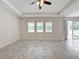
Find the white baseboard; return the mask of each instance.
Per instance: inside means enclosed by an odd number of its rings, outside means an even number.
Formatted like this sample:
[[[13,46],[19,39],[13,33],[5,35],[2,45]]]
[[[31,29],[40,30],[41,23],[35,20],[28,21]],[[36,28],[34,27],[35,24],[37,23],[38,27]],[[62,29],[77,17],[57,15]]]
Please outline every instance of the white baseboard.
[[[22,39],[26,40],[24,39],[29,40],[65,40],[65,38],[20,38]]]
[[[0,48],[2,48],[18,40],[20,40],[18,39],[16,40],[11,40],[0,45]]]

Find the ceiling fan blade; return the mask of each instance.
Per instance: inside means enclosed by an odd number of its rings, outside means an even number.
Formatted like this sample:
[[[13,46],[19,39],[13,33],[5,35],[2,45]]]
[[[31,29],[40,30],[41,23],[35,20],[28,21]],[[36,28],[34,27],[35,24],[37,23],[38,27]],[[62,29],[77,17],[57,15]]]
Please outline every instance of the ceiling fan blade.
[[[44,1],[44,5],[45,4],[51,5],[52,3],[48,1]]]
[[[30,4],[35,4],[37,2],[35,1]]]
[[[42,8],[40,4],[39,5],[39,9],[41,9]]]

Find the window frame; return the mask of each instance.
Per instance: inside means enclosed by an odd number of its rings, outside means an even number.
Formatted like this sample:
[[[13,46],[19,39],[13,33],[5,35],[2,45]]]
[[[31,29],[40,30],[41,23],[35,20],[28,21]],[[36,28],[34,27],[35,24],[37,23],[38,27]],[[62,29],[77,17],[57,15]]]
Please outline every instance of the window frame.
[[[53,32],[53,21],[45,21],[45,30],[43,30],[47,33],[49,33]],[[46,22],[52,23],[52,27],[51,25],[52,29],[51,32],[46,32]]]
[[[51,21],[47,20],[38,21],[34,20],[35,21],[27,21],[27,25],[26,29],[27,27],[27,32],[30,33],[52,33],[54,28],[53,29],[54,25],[54,23],[51,19]],[[52,31],[50,32],[46,32],[46,22],[48,22],[52,23]],[[41,32],[37,32],[37,23],[38,23],[41,22],[43,23],[43,31]],[[28,23],[34,23],[34,32],[29,32],[28,29]]]
[[[34,33],[35,31],[35,22],[34,21],[31,21],[27,22],[27,32],[30,33]],[[29,32],[28,27],[28,23],[34,23],[34,32]]]
[[[37,33],[43,33],[44,31],[44,22],[42,21],[37,21],[36,24],[36,28],[35,28]],[[37,27],[37,25],[38,23],[42,23],[43,24],[42,28],[43,26],[42,32],[38,32]]]

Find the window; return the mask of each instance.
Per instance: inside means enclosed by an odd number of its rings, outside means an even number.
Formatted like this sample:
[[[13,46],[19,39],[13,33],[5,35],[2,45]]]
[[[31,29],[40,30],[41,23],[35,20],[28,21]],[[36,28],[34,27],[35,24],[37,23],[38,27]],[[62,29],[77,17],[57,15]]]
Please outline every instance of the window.
[[[53,22],[44,22],[46,23],[42,22],[28,22],[27,25],[28,28],[27,29],[28,32],[52,32],[52,30]]]
[[[34,32],[34,24],[35,23],[32,22],[28,23],[28,32]]]
[[[37,22],[37,30],[36,28],[37,32],[43,32],[43,22]]]
[[[46,22],[45,25],[46,26],[45,29],[46,27],[45,32],[52,32],[52,24],[53,26],[52,22]]]

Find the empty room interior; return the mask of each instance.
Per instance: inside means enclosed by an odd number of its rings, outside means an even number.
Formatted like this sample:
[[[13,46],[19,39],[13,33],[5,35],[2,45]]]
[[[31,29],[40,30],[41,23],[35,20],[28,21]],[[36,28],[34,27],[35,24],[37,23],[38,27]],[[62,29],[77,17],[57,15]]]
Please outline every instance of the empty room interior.
[[[79,59],[79,0],[0,0],[0,59]]]

